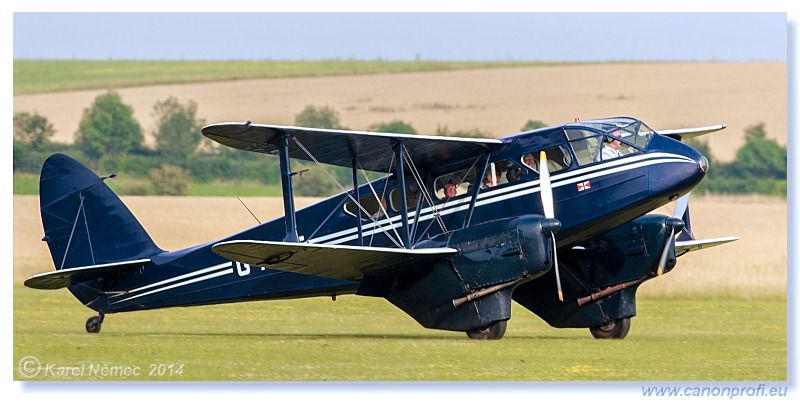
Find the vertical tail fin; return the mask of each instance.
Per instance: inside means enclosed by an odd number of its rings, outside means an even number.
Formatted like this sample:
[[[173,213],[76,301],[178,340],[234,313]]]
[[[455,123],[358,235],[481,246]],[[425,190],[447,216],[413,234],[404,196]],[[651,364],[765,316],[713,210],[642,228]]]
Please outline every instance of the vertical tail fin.
[[[135,217],[113,191],[105,184],[104,180],[73,158],[62,154],[54,154],[45,161],[42,168],[39,187],[41,216],[45,234],[43,240],[47,242],[56,270],[68,268],[102,264],[148,257],[161,252]]]

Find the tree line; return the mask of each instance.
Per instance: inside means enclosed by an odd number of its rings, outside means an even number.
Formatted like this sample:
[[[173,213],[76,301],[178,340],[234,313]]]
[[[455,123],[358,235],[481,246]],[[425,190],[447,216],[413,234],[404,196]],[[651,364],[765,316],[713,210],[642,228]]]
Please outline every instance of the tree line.
[[[155,104],[152,112],[155,124],[153,148],[145,145],[143,129],[133,116],[133,108],[125,104],[117,92],[110,90],[98,96],[84,111],[72,144],[53,142],[55,129],[46,117],[34,112],[20,112],[14,114],[13,166],[15,172],[38,173],[45,159],[53,153],[64,152],[82,161],[98,173],[124,172],[128,176],[144,179],[116,190],[121,194],[138,195],[187,195],[190,182],[237,181],[247,180],[273,186],[280,183],[277,158],[265,158],[257,153],[245,153],[222,146],[203,137],[200,131],[206,122],[197,116],[197,104],[193,101],[182,103],[172,96]],[[715,160],[707,143],[694,140],[688,142],[709,158],[712,168],[696,191],[700,193],[757,193],[786,196],[787,150],[767,137],[763,122],[746,128],[746,143],[736,152],[736,160],[726,164]],[[342,190],[336,182],[347,188],[352,180],[350,170],[346,168],[325,167],[335,182],[322,169],[310,169],[295,180],[295,191],[302,196],[326,196]],[[334,108],[309,105],[296,116],[294,125],[330,129],[349,130],[341,124],[338,112]],[[412,125],[400,120],[372,124],[366,130],[391,133],[418,134]],[[452,130],[445,126],[438,126],[435,135],[467,137],[494,137],[479,129]],[[519,131],[525,131],[547,126],[543,121],[530,119]],[[294,164],[298,171],[311,168],[310,163],[298,162]]]

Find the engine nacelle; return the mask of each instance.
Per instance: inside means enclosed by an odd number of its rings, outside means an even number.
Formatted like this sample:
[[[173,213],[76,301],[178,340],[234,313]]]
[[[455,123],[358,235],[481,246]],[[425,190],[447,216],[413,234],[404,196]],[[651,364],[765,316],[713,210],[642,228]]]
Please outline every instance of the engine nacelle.
[[[678,232],[683,228],[683,221],[661,215],[646,215],[573,248],[560,250],[559,256],[564,302],[558,300],[554,284],[556,280],[551,272],[533,281],[528,282],[516,289],[513,296],[514,300],[535,313],[553,327],[562,328],[578,328],[600,326],[614,320],[636,316],[636,291],[641,283],[657,276],[657,270],[665,244],[668,249],[663,273],[673,270],[676,264],[674,241],[669,236]]]
[[[447,247],[457,249],[458,253],[450,259],[428,267],[422,267],[412,273],[391,277],[369,277],[364,279],[357,293],[363,295],[382,296],[417,320],[423,327],[448,330],[463,331],[484,327],[495,322],[509,319],[511,311],[511,297],[514,287],[524,282],[541,276],[552,268],[553,252],[551,234],[558,222],[536,215],[527,215],[519,217],[492,221],[438,236],[420,243],[414,248]]]

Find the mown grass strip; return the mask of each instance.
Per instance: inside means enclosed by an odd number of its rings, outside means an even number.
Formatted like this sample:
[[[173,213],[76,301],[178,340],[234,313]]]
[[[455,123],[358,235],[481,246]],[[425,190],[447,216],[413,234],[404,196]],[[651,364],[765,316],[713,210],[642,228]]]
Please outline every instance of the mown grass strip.
[[[14,60],[14,95],[40,93],[169,84],[264,78],[276,78],[368,74],[455,70],[564,64],[560,63],[502,61],[493,62],[443,61],[428,60],[407,61],[330,59],[332,60],[308,61],[234,60],[218,61],[134,60]]]
[[[108,366],[142,368],[137,376],[107,376],[85,373],[76,375],[39,372],[32,380],[159,380],[380,381],[643,381],[782,381],[787,379],[786,302],[769,300],[719,301],[702,299],[638,300],[638,316],[633,319],[631,331],[625,340],[594,340],[586,329],[555,329],[515,303],[506,336],[500,341],[469,340],[463,333],[424,329],[397,308],[380,298],[342,296],[334,302],[329,298],[270,301],[170,309],[107,315],[100,334],[87,334],[83,328],[85,320],[95,313],[85,308],[65,290],[50,291],[32,290],[19,285],[14,287],[14,380],[26,380],[17,365],[25,357],[35,357],[41,364],[55,367]],[[163,365],[182,368],[181,373],[149,374],[150,368]],[[639,385],[628,385],[631,392],[640,390]]]

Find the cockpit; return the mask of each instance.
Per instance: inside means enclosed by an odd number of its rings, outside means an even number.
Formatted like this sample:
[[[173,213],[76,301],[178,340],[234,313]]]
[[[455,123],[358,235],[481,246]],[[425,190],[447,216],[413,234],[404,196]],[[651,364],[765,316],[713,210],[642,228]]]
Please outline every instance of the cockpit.
[[[565,125],[564,129],[579,165],[584,165],[631,154],[641,153],[655,132],[642,122],[636,119],[624,117],[614,118],[578,122]]]

